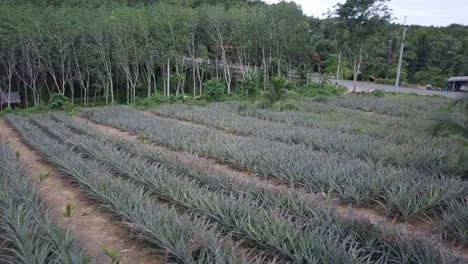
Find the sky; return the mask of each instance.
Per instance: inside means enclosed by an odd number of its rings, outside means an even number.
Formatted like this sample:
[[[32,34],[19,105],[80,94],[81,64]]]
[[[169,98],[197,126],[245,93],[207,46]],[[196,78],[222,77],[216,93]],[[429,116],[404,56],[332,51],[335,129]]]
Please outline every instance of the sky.
[[[453,23],[468,25],[468,0],[391,0],[389,6],[393,11],[393,16],[397,19],[393,22],[403,23],[405,15],[407,18],[407,24],[413,24],[431,26],[429,25],[440,26],[446,26]],[[293,1],[301,5],[303,10],[307,15],[311,15],[315,17],[324,17],[323,13],[326,13],[328,9],[332,9],[337,2],[346,2],[343,0],[295,0]],[[271,3],[279,2],[279,0],[266,0],[266,2]]]

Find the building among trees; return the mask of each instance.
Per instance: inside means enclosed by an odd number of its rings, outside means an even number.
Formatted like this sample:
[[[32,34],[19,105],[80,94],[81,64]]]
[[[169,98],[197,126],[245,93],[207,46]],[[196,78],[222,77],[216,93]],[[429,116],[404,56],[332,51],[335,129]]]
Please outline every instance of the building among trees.
[[[9,106],[18,106],[21,102],[21,100],[18,92],[4,92],[0,91],[0,111]]]
[[[448,79],[448,86],[449,90],[454,91],[468,91],[468,76],[459,76],[455,77],[452,77]]]

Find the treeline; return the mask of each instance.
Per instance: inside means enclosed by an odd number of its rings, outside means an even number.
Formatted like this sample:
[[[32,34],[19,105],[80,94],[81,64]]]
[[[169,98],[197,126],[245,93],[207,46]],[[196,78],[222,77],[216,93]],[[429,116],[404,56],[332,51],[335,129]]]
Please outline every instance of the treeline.
[[[299,85],[308,84],[314,71],[323,77],[334,78],[338,63],[338,53],[342,53],[340,78],[353,79],[352,52],[340,38],[336,18],[321,20],[305,16],[297,4],[282,2],[278,4],[268,5],[260,1],[234,0],[215,1],[207,0],[182,1],[178,0],[88,0],[53,0],[33,1],[0,0],[0,90],[5,91],[19,91],[25,105],[34,105],[49,98],[51,94],[60,93],[85,106],[92,104],[118,102],[127,103],[134,102],[137,97],[146,97],[157,93],[165,96],[187,94],[197,96],[202,95],[205,81],[214,78],[224,81],[226,93],[246,92],[246,79],[255,81],[254,87],[265,87],[272,76],[279,75],[296,80]],[[410,27],[404,57],[403,82],[437,82],[442,85],[447,76],[468,74],[468,27],[454,25],[446,28],[420,27]],[[359,78],[367,80],[391,79],[395,77],[397,59],[402,27],[394,24],[385,24],[363,47],[363,59]]]
[[[104,97],[106,102],[134,102],[138,92],[148,96],[156,92],[176,95],[189,92],[194,95],[201,95],[204,80],[215,78],[224,79],[228,94],[239,77],[233,78],[236,72],[244,73],[247,66],[260,66],[264,69],[270,69],[278,61],[303,61],[307,52],[298,48],[308,46],[307,32],[309,28],[297,5],[284,3],[271,6],[256,6],[246,5],[228,9],[221,5],[202,5],[195,8],[160,3],[149,6],[103,6],[99,8],[77,7],[37,7],[29,5],[18,6],[4,5],[1,10],[1,22],[2,90],[21,89],[22,97],[35,105],[53,92],[64,94],[74,99],[78,97],[83,99],[83,104],[88,105],[88,98]],[[273,75],[267,72],[264,77]]]
[[[451,76],[463,76],[468,75],[468,26],[453,24],[446,27],[409,26],[407,31],[405,48],[403,56],[403,62],[402,79],[403,83],[408,83],[424,85],[429,83],[441,87],[447,86],[447,78]],[[390,79],[394,80],[396,72],[401,41],[401,36],[403,29],[403,25],[388,24],[379,30],[379,34],[375,35],[373,40],[367,48],[367,52],[366,61],[363,68],[363,73],[365,78],[377,78]]]

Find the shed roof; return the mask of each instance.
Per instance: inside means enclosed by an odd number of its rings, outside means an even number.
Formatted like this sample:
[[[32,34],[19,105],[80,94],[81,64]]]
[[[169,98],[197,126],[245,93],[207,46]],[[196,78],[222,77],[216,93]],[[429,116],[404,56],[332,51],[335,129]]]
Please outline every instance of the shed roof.
[[[447,80],[450,82],[457,82],[459,81],[468,82],[468,76],[460,76],[456,77],[452,77]]]
[[[9,100],[11,104],[12,103],[21,103],[21,100],[18,92],[10,92],[12,93],[5,92],[1,92],[0,90],[0,104],[8,104]]]

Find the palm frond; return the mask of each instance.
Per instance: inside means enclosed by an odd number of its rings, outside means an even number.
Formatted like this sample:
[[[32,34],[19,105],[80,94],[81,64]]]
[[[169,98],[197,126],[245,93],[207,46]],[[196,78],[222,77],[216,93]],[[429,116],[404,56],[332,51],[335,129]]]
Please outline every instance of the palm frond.
[[[467,95],[460,97],[455,100],[451,105],[451,108],[460,110],[460,111],[466,115],[468,115],[468,95]]]
[[[458,149],[459,155],[457,163],[461,168],[468,169],[468,138],[466,137],[458,136],[454,138],[458,144]]]
[[[448,115],[442,115],[436,118],[430,132],[433,136],[440,135],[448,135],[446,134],[460,135],[468,138],[468,128],[467,123],[464,119],[459,116],[454,114]]]
[[[272,107],[276,110],[282,111],[283,110],[294,110],[300,108],[297,104],[291,101],[291,97],[292,93],[288,90],[292,85],[287,79],[279,77],[274,77],[271,81],[270,85],[269,85],[267,90],[263,94],[263,98],[257,102],[260,106],[265,108],[268,107]]]

